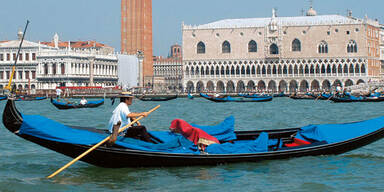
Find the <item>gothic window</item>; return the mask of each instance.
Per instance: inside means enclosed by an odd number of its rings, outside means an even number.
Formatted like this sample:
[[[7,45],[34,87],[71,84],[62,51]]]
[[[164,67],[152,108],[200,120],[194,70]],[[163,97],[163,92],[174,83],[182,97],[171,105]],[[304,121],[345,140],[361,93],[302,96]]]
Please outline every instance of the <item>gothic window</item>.
[[[298,68],[296,64],[294,67],[294,74],[297,75],[298,73]]]
[[[323,41],[318,45],[318,53],[322,54],[327,53],[328,53],[328,46],[327,42]]]
[[[357,53],[358,48],[357,47],[357,43],[353,40],[352,40],[348,43],[347,48],[347,52],[350,53]]]
[[[301,44],[300,40],[296,39],[294,41],[293,39],[292,46],[292,51],[295,52],[300,52],[301,50]]]
[[[361,73],[363,73],[364,74],[366,70],[365,67],[365,65],[363,63],[361,66]]]
[[[252,67],[252,75],[256,74],[256,69],[254,65]]]
[[[270,54],[273,55],[279,54],[279,49],[277,45],[276,44],[272,44],[270,47]]]
[[[226,70],[226,75],[229,75],[230,73],[229,67],[227,65]]]
[[[205,48],[206,50],[205,45],[203,42],[199,42],[197,45],[197,54],[205,54],[206,51]]]
[[[251,71],[249,66],[247,66],[246,73],[248,75],[250,75],[251,72],[249,71]]]
[[[189,67],[186,67],[186,75],[189,75]]]
[[[221,66],[221,75],[222,75],[226,74],[224,72],[224,66]]]
[[[265,65],[263,65],[262,68],[262,74],[265,75],[266,73]]]
[[[293,74],[293,72],[292,65],[289,65],[288,72],[289,75]]]
[[[231,69],[231,75],[234,75],[235,73],[234,66],[232,66]]]
[[[272,72],[272,74],[276,74],[277,72],[276,65],[273,65]]]
[[[248,51],[251,52],[257,52],[257,43],[253,40],[251,40],[248,45]]]
[[[231,46],[229,42],[228,41],[224,41],[222,45],[222,53],[231,53]]]
[[[238,65],[236,68],[236,75],[239,75],[240,74],[240,70]]]
[[[241,68],[241,74],[244,75],[245,73],[245,67],[243,65]]]
[[[220,71],[219,70],[219,66],[216,66],[216,70],[215,71],[216,73],[214,74],[219,75]]]

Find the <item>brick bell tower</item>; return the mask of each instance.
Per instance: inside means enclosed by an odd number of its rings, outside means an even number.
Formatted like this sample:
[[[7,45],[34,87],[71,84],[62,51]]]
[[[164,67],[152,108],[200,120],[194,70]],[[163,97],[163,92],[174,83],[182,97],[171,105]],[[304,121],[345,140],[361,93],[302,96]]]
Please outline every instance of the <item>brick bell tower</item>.
[[[141,77],[142,77],[139,81],[139,86],[145,86],[152,85],[153,75],[153,53],[152,30],[152,0],[121,0],[121,52],[129,54],[136,54],[141,51],[144,55],[142,67],[143,68],[138,70],[142,72]]]

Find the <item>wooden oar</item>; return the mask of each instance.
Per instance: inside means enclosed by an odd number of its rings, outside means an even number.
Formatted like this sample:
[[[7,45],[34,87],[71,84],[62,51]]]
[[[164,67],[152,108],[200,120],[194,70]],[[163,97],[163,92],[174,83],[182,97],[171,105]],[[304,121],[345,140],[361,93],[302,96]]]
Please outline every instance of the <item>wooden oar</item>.
[[[317,101],[320,97],[321,99],[321,95],[319,96],[314,100]]]
[[[55,172],[45,178],[51,178],[55,176],[62,171],[70,166],[83,157],[95,149],[100,146],[104,143],[109,140],[111,136],[109,136],[103,140],[77,157],[70,162],[66,164],[66,165],[59,169]],[[144,116],[140,116],[140,117],[136,119],[127,125],[121,128],[120,128],[118,132],[120,133],[122,132],[141,119],[145,117]],[[149,111],[148,110],[148,114],[149,114],[156,110],[161,106],[159,105],[157,106]]]

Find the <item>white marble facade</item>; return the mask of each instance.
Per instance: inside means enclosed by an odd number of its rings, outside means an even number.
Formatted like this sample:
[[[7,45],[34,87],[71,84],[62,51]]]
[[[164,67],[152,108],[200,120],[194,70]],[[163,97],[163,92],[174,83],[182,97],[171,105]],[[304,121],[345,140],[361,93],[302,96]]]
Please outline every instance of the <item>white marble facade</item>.
[[[306,16],[292,17],[277,17],[274,10],[271,18],[228,19],[197,26],[183,25],[183,66],[184,76],[183,85],[187,91],[196,91],[237,92],[261,90],[282,91],[302,91],[328,89],[336,85],[346,86],[358,84],[380,76],[381,69],[380,60],[380,26],[377,21],[373,21],[367,18],[363,19],[358,19],[351,16],[329,15],[317,16],[315,11],[311,7]]]

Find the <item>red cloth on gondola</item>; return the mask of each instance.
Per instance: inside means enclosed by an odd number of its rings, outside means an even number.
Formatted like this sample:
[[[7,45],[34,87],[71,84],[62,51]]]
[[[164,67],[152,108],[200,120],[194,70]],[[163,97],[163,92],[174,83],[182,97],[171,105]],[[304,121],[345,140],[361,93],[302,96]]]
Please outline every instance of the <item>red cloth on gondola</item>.
[[[294,137],[294,141],[293,143],[285,144],[286,147],[294,147],[298,146],[311,144],[310,142],[303,140],[295,138]]]
[[[210,135],[204,131],[198,128],[192,126],[188,123],[185,121],[181,119],[176,119],[171,122],[170,130],[174,132],[180,133],[186,138],[191,141],[195,144],[197,145],[199,141],[199,139],[203,139],[216,143],[221,143],[215,137]]]

